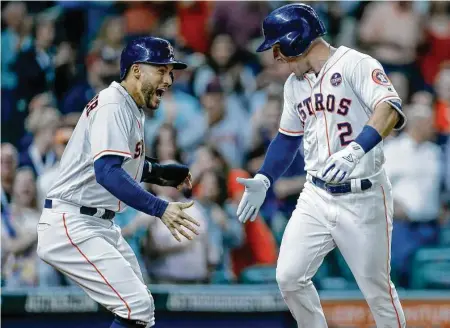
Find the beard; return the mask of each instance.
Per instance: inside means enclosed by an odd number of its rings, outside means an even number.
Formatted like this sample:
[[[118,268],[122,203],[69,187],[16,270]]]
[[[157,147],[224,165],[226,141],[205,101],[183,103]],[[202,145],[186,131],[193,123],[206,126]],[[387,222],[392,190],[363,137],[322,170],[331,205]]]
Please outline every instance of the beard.
[[[149,82],[150,83],[143,84],[142,87],[142,92],[144,99],[144,112],[150,113],[155,110],[159,107],[159,101],[156,96],[156,88]]]

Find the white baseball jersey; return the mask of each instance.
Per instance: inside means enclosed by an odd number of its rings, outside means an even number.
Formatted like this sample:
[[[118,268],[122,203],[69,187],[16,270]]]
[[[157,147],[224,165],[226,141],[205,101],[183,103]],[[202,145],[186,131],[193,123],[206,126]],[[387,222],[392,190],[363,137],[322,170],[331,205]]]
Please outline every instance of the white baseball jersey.
[[[328,60],[317,75],[313,73],[306,73],[303,78],[297,78],[293,73],[287,80],[284,87],[284,106],[279,131],[284,134],[292,136],[304,135],[303,141],[305,164],[305,170],[314,176],[322,169],[329,156],[347,146],[360,133],[378,104],[384,101],[393,101],[400,104],[399,96],[384,72],[379,62],[367,55],[341,45]],[[364,156],[349,178],[361,178],[371,176],[378,172],[384,162],[382,142]],[[403,118],[401,126],[404,122],[404,114],[398,109]]]
[[[122,167],[132,178],[139,182],[141,178],[145,159],[144,136],[144,125],[145,115],[125,89],[118,82],[113,82],[109,87],[103,90],[87,104],[67,146],[61,160],[58,178],[48,193],[47,198],[56,199],[83,206],[108,209],[113,211],[120,212],[127,206],[111,194],[102,186],[96,182],[94,167],[94,161],[105,155],[118,155],[126,157]]]

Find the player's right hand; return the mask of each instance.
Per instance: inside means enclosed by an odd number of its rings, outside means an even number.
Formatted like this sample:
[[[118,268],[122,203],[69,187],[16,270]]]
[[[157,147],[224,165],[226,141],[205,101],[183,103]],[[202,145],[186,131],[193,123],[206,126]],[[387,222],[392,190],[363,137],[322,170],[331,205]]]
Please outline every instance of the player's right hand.
[[[184,210],[190,207],[194,204],[194,200],[186,203],[176,202],[170,202],[161,218],[162,222],[166,225],[174,237],[177,241],[181,242],[180,234],[184,236],[187,240],[192,240],[192,236],[191,236],[183,229],[187,229],[198,236],[198,231],[191,225],[201,226],[198,222],[186,213],[185,214]]]
[[[264,201],[266,196],[267,189],[269,188],[270,184],[269,180],[265,177],[259,174],[258,174],[252,179],[237,178],[237,182],[245,186],[245,191],[238,207],[237,211],[237,215],[240,222],[245,223],[250,217],[250,221],[254,221],[256,218],[260,208]]]

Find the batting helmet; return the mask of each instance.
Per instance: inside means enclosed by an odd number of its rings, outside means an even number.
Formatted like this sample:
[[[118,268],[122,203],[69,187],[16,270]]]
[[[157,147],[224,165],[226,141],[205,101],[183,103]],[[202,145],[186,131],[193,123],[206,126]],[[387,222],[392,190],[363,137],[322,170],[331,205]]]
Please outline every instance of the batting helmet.
[[[188,67],[185,63],[175,60],[173,47],[167,40],[155,37],[141,37],[131,40],[121,53],[120,64],[120,78],[122,81],[125,77],[128,69],[135,63],[141,63],[159,65],[167,65],[172,64],[175,69],[184,69]]]
[[[312,7],[304,4],[290,4],[281,7],[270,13],[264,20],[262,29],[265,40],[257,49],[257,52],[265,51],[271,48],[278,43],[282,54],[289,57],[293,57],[298,56],[304,53],[316,38],[326,34],[326,30],[324,25]]]

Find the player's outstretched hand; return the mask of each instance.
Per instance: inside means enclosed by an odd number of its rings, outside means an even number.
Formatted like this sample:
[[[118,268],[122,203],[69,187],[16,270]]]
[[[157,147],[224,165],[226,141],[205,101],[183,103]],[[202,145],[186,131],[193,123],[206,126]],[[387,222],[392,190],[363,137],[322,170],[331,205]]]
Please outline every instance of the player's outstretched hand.
[[[186,229],[197,235],[199,234],[193,225],[200,226],[200,224],[193,218],[183,211],[190,207],[194,204],[194,200],[186,203],[176,202],[170,202],[161,218],[162,222],[166,225],[174,237],[177,241],[181,242],[180,234],[189,240],[192,240],[192,236],[188,234],[185,230]]]
[[[361,148],[357,143],[353,142],[348,145],[348,146],[329,157],[322,171],[318,177],[329,183],[339,183],[347,180],[355,168],[358,163],[360,158],[364,153]]]
[[[245,223],[249,219],[253,222],[256,218],[260,208],[264,201],[266,196],[266,192],[269,186],[261,179],[256,176],[255,178],[247,179],[241,178],[237,178],[237,182],[245,186],[245,191],[243,195],[237,210],[237,215],[240,222]]]

